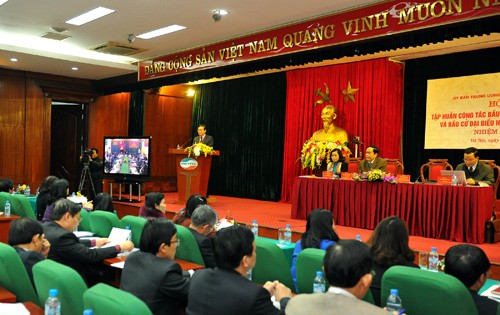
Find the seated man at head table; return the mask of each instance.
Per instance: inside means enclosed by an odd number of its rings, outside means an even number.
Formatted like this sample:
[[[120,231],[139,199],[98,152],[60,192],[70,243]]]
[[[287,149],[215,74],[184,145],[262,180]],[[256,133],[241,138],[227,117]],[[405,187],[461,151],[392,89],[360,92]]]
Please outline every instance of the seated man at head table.
[[[341,240],[329,247],[326,252],[324,259],[323,267],[325,275],[330,287],[326,293],[306,294],[300,294],[291,299],[286,310],[286,315],[313,314],[328,314],[332,315],[355,314],[362,314],[385,315],[390,313],[376,306],[361,300],[370,288],[372,278],[371,269],[372,271],[373,260],[370,248],[364,243],[354,240]]]
[[[204,269],[196,271],[192,276],[188,302],[187,315],[200,315],[210,314],[227,315],[236,314],[240,315],[277,314],[285,314],[285,307],[291,295],[291,290],[277,281],[266,283],[262,285],[255,284],[246,278],[247,272],[255,266],[256,258],[256,247],[252,231],[244,226],[235,225],[219,230],[216,235],[214,241],[215,258],[217,267],[213,269]],[[281,310],[275,307],[271,299],[272,294],[280,305]]]
[[[479,161],[479,154],[478,150],[474,147],[470,147],[464,150],[464,163],[459,164],[455,170],[462,170],[465,172],[467,185],[479,185],[479,182],[483,182],[491,186],[494,186],[495,180],[493,170],[490,166],[484,163]]]
[[[190,281],[189,272],[183,272],[179,264],[174,259],[177,247],[181,246],[180,241],[177,237],[176,226],[166,219],[162,218],[158,218],[147,222],[141,235],[140,244],[140,250],[132,253],[126,259],[124,268],[122,272],[120,289],[131,293],[143,301],[150,309],[152,313],[156,315],[167,314],[179,314],[179,311],[184,309],[187,303]]]
[[[45,236],[51,245],[51,249],[49,253],[48,258],[77,270],[86,280],[90,265],[101,262],[103,259],[115,257],[122,251],[128,251],[132,250],[134,246],[131,241],[125,241],[116,246],[102,247],[110,241],[106,238],[102,238],[89,240],[80,239],[73,233],[77,228],[81,220],[80,213],[81,209],[78,205],[67,199],[61,199],[55,202],[54,208],[51,214],[50,221],[43,224]],[[96,246],[100,248],[89,248]]]
[[[483,286],[490,273],[490,269],[491,265],[489,260],[483,250],[476,246],[467,244],[461,244],[450,247],[445,255],[445,273],[446,273],[455,277],[459,280],[468,288],[480,315],[497,315],[497,310],[500,306],[499,303],[487,297],[478,295],[479,289]]]
[[[215,228],[218,221],[217,213],[213,209],[213,208],[207,205],[201,205],[196,208],[193,213],[191,217],[191,224],[188,228],[193,235],[197,243],[199,248],[206,267],[209,268],[215,268],[215,258],[214,256],[212,240],[207,237]]]
[[[13,246],[23,262],[33,286],[34,286],[32,267],[37,263],[47,258],[47,256],[50,250],[50,244],[43,233],[43,228],[41,224],[33,218],[26,217],[11,221],[8,239],[9,245]]]
[[[387,165],[387,161],[379,156],[379,148],[373,145],[370,145],[366,150],[365,159],[360,162],[358,170],[360,172],[368,172],[375,169],[379,169],[383,172],[387,171],[386,170]]]

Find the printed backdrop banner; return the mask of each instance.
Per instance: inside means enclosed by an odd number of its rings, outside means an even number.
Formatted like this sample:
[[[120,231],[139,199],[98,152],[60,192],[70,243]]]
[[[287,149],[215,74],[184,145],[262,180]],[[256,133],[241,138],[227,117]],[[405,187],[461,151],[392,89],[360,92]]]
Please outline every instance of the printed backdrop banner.
[[[500,149],[500,73],[487,74],[432,80],[428,80],[425,137],[425,149],[463,149],[469,147],[475,147],[479,149]]]

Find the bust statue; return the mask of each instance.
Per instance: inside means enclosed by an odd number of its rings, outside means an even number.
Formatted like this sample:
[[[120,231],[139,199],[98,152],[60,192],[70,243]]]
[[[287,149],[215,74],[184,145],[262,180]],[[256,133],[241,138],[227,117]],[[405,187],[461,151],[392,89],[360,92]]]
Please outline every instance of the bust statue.
[[[338,141],[342,144],[348,141],[348,137],[347,132],[343,129],[337,126],[333,123],[336,118],[335,107],[330,105],[324,107],[321,113],[321,118],[323,122],[323,129],[318,130],[313,134],[312,139],[316,141],[334,142]]]

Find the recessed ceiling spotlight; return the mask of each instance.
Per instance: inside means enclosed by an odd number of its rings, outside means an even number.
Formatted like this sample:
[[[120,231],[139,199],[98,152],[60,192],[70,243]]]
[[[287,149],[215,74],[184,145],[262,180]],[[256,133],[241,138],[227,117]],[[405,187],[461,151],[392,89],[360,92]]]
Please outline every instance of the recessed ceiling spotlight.
[[[71,70],[76,71],[80,70],[79,69],[78,67],[72,67]]]
[[[186,95],[189,97],[193,97],[195,94],[195,90],[190,88],[190,89],[187,90]]]
[[[212,17],[215,22],[220,21],[222,17],[223,16],[228,14],[229,12],[227,10],[221,9],[217,9],[213,11],[213,13]]]
[[[16,62],[19,60],[16,58],[10,58],[10,61],[12,62]]]

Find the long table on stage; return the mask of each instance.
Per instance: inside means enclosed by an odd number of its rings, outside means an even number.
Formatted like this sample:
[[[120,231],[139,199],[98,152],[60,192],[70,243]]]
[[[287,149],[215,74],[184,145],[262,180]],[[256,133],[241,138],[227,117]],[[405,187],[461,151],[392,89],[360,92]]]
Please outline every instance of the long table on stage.
[[[485,222],[491,217],[493,201],[493,190],[489,187],[474,187],[452,186],[433,184],[393,184],[382,182],[376,182],[297,177],[294,181],[292,197],[292,208],[291,215],[293,219],[305,219],[310,212],[318,207],[332,211],[336,225],[368,229],[374,229],[383,218],[394,215],[407,221],[410,235],[461,242],[476,243],[484,243]]]

